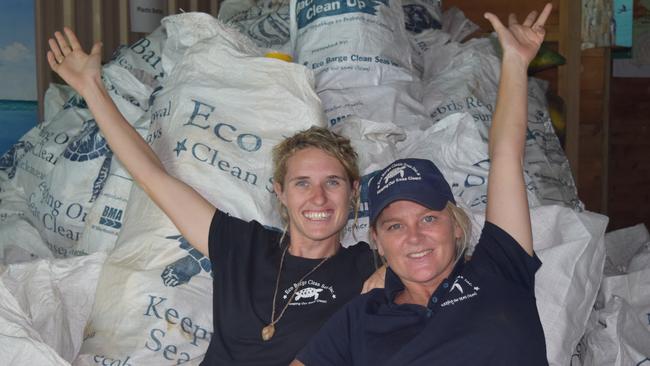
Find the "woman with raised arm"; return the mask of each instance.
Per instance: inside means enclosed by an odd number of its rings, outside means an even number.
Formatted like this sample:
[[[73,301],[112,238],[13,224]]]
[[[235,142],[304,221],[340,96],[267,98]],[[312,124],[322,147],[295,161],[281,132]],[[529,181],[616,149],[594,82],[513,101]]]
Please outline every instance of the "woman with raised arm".
[[[456,206],[449,184],[431,161],[419,159],[401,159],[390,164],[369,182],[369,195],[371,235],[388,264],[385,289],[376,289],[352,301],[334,315],[299,354],[293,365],[547,365],[545,340],[536,305],[534,289],[534,276],[541,263],[533,251],[531,225],[523,173],[523,159],[527,122],[527,68],[544,38],[544,25],[552,7],[548,3],[541,14],[531,13],[521,25],[512,14],[507,28],[491,13],[485,15],[496,30],[503,52],[498,99],[489,138],[490,166],[486,220],[480,239],[470,260],[464,260],[470,226],[466,214]]]
[[[189,243],[211,260],[214,273],[213,313],[214,331],[203,365],[287,365],[329,316],[362,290],[363,283],[375,270],[372,252],[366,243],[361,243],[344,249],[338,240],[352,208],[358,208],[358,189],[360,176],[356,161],[357,156],[348,140],[325,129],[314,127],[286,139],[273,149],[274,187],[287,225],[283,233],[267,229],[255,221],[245,222],[220,211],[188,185],[168,174],[159,159],[148,145],[123,117],[109,96],[101,80],[100,44],[95,44],[89,54],[84,52],[73,32],[65,27],[65,36],[58,31],[49,42],[48,61],[52,69],[83,97],[112,150],[135,180],[172,221]]]

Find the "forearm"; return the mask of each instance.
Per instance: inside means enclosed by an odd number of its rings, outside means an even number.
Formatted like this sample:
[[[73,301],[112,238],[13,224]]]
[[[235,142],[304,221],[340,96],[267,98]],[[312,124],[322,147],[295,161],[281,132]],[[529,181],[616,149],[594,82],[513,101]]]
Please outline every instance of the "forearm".
[[[81,93],[107,142],[114,153],[136,181],[142,186],[146,188],[147,180],[164,171],[164,167],[152,149],[124,117],[118,109],[106,90],[100,78],[95,78],[86,83]]]
[[[501,155],[516,159],[521,163],[523,158],[527,126],[527,87],[528,83],[527,66],[515,59],[509,59],[504,57],[501,67],[501,73],[496,106],[493,116],[489,139],[489,153],[491,159]]]
[[[511,61],[505,58],[503,62],[496,109],[493,118],[489,140],[490,168],[488,184],[488,202],[486,210],[486,218],[509,233],[522,247],[526,252],[532,255],[532,235],[523,167],[523,162],[527,125],[527,65],[523,65],[518,61]]]

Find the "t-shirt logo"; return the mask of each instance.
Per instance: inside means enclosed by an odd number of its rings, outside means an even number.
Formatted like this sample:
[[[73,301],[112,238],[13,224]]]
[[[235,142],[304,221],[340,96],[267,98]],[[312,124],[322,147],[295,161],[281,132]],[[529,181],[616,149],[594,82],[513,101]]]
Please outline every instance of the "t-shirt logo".
[[[457,303],[468,300],[478,295],[480,289],[478,286],[474,286],[468,279],[460,275],[456,277],[456,278],[450,287],[447,300],[442,303],[440,307],[444,307],[457,304]]]
[[[326,304],[332,300],[336,299],[336,295],[332,286],[320,283],[313,280],[303,280],[303,281],[295,283],[283,290],[283,299],[286,301],[290,301],[290,306],[304,306],[319,303]]]
[[[303,298],[313,298],[314,301],[318,300],[319,296],[319,293],[324,289],[320,289],[311,287],[307,287],[307,288],[302,289],[296,293],[294,297],[294,301],[297,301]]]

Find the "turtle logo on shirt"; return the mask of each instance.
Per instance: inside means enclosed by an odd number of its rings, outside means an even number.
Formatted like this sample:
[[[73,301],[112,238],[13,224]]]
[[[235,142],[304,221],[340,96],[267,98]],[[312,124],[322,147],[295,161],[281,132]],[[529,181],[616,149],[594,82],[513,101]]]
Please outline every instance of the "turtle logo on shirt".
[[[311,287],[307,287],[302,289],[296,293],[294,297],[294,301],[297,301],[303,298],[313,298],[313,301],[317,301],[319,297],[319,293],[324,290]]]
[[[283,300],[288,301],[290,306],[306,306],[319,303],[320,304],[325,304],[331,301],[336,301],[337,297],[333,286],[310,279],[293,283],[287,288],[283,289]]]
[[[189,282],[191,278],[198,274],[203,270],[211,274],[212,275],[210,260],[190,245],[188,241],[181,235],[167,236],[166,239],[171,239],[176,240],[180,243],[179,247],[188,252],[187,256],[181,258],[167,266],[166,266],[161,275],[164,285],[170,287],[175,287]]]

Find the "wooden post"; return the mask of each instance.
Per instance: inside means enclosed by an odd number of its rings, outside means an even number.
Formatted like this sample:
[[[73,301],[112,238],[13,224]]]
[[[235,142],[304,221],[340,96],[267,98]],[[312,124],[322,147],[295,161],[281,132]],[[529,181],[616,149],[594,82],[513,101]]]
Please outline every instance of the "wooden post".
[[[580,135],[579,131],[580,119],[580,85],[581,63],[581,1],[575,0],[561,0],[560,5],[560,31],[559,52],[566,57],[566,64],[558,69],[559,77],[558,93],[564,100],[566,108],[566,136],[565,151],[573,173],[576,184],[578,184],[579,144]]]
[[[102,40],[102,17],[101,0],[92,0],[92,4],[91,8],[92,12],[92,32],[93,44]]]
[[[118,0],[118,18],[119,23],[118,27],[119,37],[119,43],[124,45],[129,44],[129,23],[128,19],[129,15],[129,7],[128,0]]]

